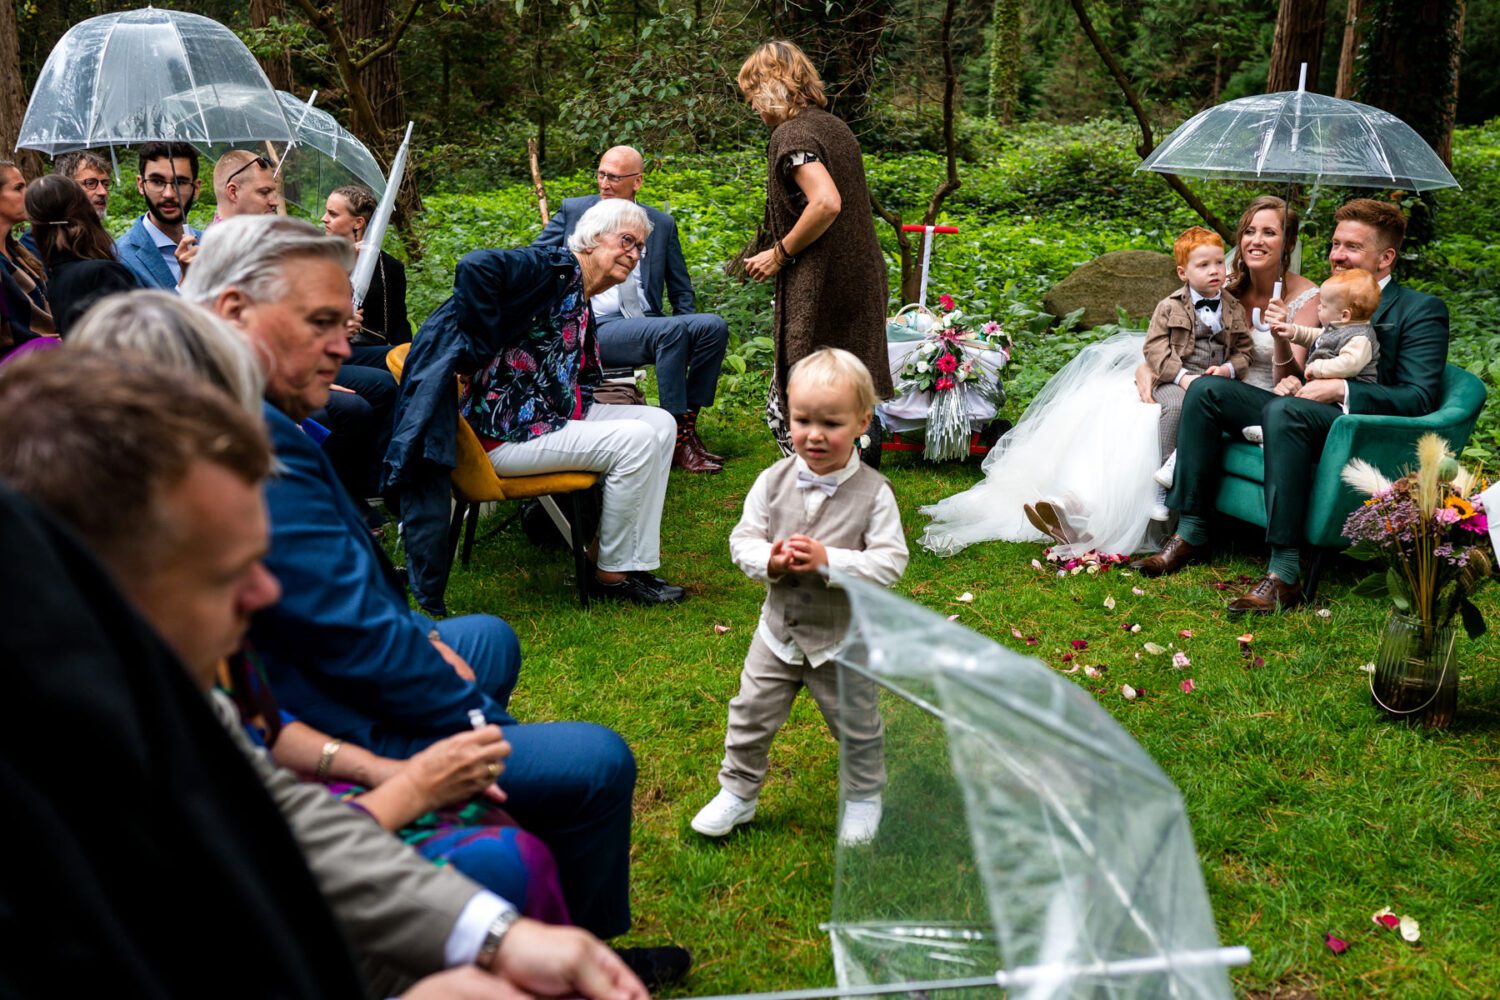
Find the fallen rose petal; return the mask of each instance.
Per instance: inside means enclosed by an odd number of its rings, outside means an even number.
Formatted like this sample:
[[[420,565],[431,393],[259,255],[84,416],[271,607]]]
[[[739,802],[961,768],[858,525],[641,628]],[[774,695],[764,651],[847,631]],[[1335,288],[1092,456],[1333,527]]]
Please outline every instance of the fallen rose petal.
[[[1032,559],[1031,564],[1032,568],[1039,571],[1043,569],[1043,566],[1040,561],[1036,559]]]
[[[1191,661],[1187,654],[1181,651],[1177,651],[1173,656],[1172,661],[1174,667],[1178,669],[1186,668],[1191,665]]]
[[[1264,666],[1265,662],[1263,658],[1259,656],[1255,656],[1252,661],[1252,667],[1259,668]]]
[[[1132,594],[1139,596],[1146,596],[1146,591],[1141,588],[1137,587],[1132,587]]]
[[[953,614],[948,616],[947,615],[947,620],[951,622],[958,620],[960,616],[957,614]]]
[[[1252,643],[1254,639],[1253,633],[1245,633],[1238,637],[1238,642],[1242,645],[1248,645]]]
[[[1183,629],[1179,631],[1178,636],[1184,638],[1192,638],[1194,634],[1191,629]]]
[[[730,631],[731,626],[716,624],[712,627],[716,633],[721,635]]]
[[[1024,643],[1028,646],[1035,646],[1039,644],[1039,639],[1034,636],[1027,636]]]
[[[1349,946],[1348,942],[1335,936],[1330,933],[1325,933],[1325,944],[1334,954],[1339,955],[1343,954],[1348,950]]]
[[[1116,602],[1113,596],[1107,596],[1103,602],[1104,608],[1112,610],[1116,606]]]
[[[1317,616],[1324,619],[1328,619],[1331,618],[1331,610],[1327,608],[1321,608],[1316,611]]]
[[[1132,633],[1139,633],[1142,629],[1142,625],[1134,623],[1130,625],[1129,631]]]
[[[1076,639],[1071,641],[1072,649],[1081,651],[1088,648],[1088,643],[1086,640]]]
[[[1072,667],[1066,670],[1060,671],[1065,674],[1073,674],[1079,671],[1081,665],[1075,663]]]
[[[1384,907],[1371,916],[1372,921],[1389,929],[1393,929],[1398,927],[1400,923],[1400,919],[1393,913],[1389,907]]]
[[[1084,669],[1085,675],[1091,679],[1100,677],[1105,672],[1097,666],[1085,666]]]
[[[1420,930],[1418,922],[1413,918],[1403,914],[1399,919],[1399,931],[1402,938],[1408,942],[1415,943],[1420,937]]]
[[[1119,571],[1121,576],[1128,577],[1133,576],[1133,573],[1127,569],[1123,569]]]
[[[1230,585],[1223,582],[1216,582],[1211,585],[1217,590],[1222,591],[1230,589]]]
[[[972,603],[974,600],[974,595],[971,593],[966,591],[956,598],[956,601],[960,603]]]
[[[1185,693],[1191,693],[1196,687],[1194,680],[1189,678],[1182,681],[1179,685],[1180,689]]]
[[[1074,660],[1074,654],[1070,652],[1065,652],[1061,657],[1062,662],[1068,662]]]
[[[1154,642],[1146,642],[1143,647],[1148,654],[1155,655],[1160,655],[1166,653],[1166,648]]]
[[[1138,697],[1138,690],[1127,684],[1121,686],[1121,695],[1127,700],[1134,700]]]
[[[1017,628],[1013,627],[1011,631],[1012,636],[1017,639],[1021,639],[1025,637],[1022,631]]]

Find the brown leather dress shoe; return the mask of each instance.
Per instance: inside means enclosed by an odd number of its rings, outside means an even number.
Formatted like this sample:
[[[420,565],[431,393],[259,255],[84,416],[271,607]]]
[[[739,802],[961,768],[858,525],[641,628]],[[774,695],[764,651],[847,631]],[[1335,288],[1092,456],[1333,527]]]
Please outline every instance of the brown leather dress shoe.
[[[1130,564],[1145,576],[1154,577],[1175,573],[1190,563],[1201,561],[1204,550],[1204,546],[1195,546],[1185,541],[1176,533],[1168,538],[1159,552],[1145,559]]]
[[[1295,607],[1302,602],[1303,594],[1300,582],[1287,584],[1274,574],[1268,573],[1245,593],[1229,604],[1227,609],[1232,613],[1270,614]]]
[[[692,447],[684,438],[675,445],[672,464],[674,468],[680,468],[690,472],[712,474],[722,471],[722,465],[711,461]]]
[[[690,427],[685,436],[689,445],[707,460],[722,466],[725,461],[725,457],[708,450],[702,441],[695,428]]]

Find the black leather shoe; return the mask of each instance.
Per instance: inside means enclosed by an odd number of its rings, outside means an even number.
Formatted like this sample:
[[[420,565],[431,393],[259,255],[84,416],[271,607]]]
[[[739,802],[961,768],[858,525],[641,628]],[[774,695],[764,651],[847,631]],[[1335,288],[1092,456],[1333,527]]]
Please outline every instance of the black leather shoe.
[[[642,605],[654,605],[672,603],[682,600],[686,595],[683,589],[666,583],[648,574],[633,572],[627,574],[624,580],[613,584],[601,582],[595,575],[590,579],[589,592],[592,598],[620,601],[628,601]]]
[[[691,968],[692,959],[688,949],[674,946],[615,948],[616,953],[650,992],[681,981]]]

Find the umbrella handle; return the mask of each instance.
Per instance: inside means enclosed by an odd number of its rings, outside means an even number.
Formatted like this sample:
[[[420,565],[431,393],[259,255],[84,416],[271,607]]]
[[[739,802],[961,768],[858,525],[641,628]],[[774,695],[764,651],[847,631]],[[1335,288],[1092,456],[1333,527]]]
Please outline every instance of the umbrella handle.
[[[1255,329],[1260,332],[1265,332],[1269,329],[1269,325],[1263,322],[1261,309],[1257,307],[1252,310],[1252,323]],[[1283,283],[1279,278],[1273,286],[1272,299],[1280,299],[1283,291]]]

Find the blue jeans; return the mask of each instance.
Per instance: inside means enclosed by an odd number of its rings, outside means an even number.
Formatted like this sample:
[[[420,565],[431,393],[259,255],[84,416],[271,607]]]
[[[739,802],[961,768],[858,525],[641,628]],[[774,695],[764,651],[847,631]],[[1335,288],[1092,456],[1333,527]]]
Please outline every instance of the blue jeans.
[[[655,366],[660,406],[675,416],[713,404],[728,339],[727,323],[719,316],[709,313],[692,313],[681,315],[625,318],[617,315],[601,318],[598,323],[601,358],[606,367]]]
[[[575,923],[604,938],[619,935],[629,929],[629,850],[636,767],[632,752],[619,735],[605,726],[580,722],[505,724],[503,733],[513,748],[499,783],[509,796],[504,807],[524,829],[543,840],[557,862],[563,894]],[[471,665],[478,686],[504,707],[519,677],[519,644],[511,627],[493,616],[474,615],[445,620],[436,625],[441,638]],[[442,738],[394,733],[382,737],[369,749],[378,754],[404,759]]]

